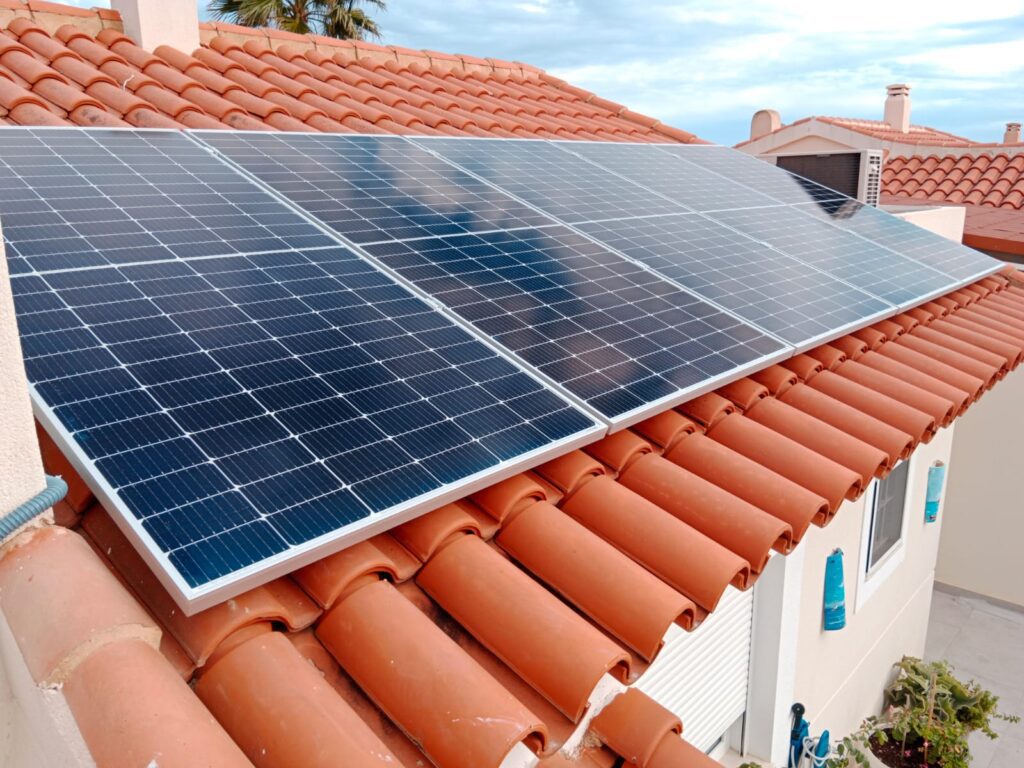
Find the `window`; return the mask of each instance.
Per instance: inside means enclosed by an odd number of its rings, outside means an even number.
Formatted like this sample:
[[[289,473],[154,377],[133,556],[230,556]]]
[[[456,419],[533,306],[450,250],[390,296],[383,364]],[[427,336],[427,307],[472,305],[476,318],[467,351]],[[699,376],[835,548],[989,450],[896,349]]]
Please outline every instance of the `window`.
[[[903,523],[909,462],[902,462],[884,480],[875,483],[867,560],[867,572],[873,570],[902,539]]]
[[[856,602],[856,609],[860,608],[888,576],[904,559],[904,541],[907,521],[906,502],[912,465],[912,461],[904,461],[895,467],[885,479],[873,481],[866,494]]]

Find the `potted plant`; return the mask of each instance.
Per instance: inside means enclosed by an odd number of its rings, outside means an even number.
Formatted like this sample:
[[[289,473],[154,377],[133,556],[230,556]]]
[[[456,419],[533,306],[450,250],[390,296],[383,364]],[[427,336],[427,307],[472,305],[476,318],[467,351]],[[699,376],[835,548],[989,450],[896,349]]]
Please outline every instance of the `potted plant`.
[[[998,737],[990,725],[994,719],[1019,723],[1020,717],[997,713],[998,697],[974,682],[962,682],[954,676],[946,662],[927,662],[911,657],[905,657],[895,665],[898,675],[885,691],[885,708],[882,714],[868,718],[857,732],[841,741],[837,748],[837,755],[828,761],[829,768],[884,766],[888,768],[970,768],[971,758],[968,746],[968,735],[978,729],[993,740]]]

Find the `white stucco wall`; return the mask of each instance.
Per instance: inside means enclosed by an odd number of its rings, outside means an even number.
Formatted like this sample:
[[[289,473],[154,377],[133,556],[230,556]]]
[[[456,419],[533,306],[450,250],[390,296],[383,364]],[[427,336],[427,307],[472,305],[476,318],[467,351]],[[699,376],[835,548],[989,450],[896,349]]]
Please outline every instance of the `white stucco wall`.
[[[0,239],[0,514],[6,513],[43,490],[45,482],[28,392],[28,386],[23,364],[3,245]]]
[[[804,703],[815,734],[827,727],[835,738],[853,731],[865,717],[880,711],[883,689],[890,678],[892,665],[904,655],[923,655],[936,559],[945,510],[941,505],[937,523],[924,522],[925,492],[928,468],[936,460],[949,461],[955,428],[941,430],[932,442],[917,449],[909,469],[904,559],[857,609],[858,576],[864,520],[864,499],[846,503],[828,528],[810,530],[803,543],[805,551],[796,656],[795,700]],[[826,632],[821,628],[826,557],[837,547],[843,549],[846,596],[847,626],[840,631]]]
[[[931,231],[955,242],[962,242],[966,211],[962,206],[945,206],[932,204],[923,206],[882,206],[883,209],[901,218]]]
[[[1024,493],[1021,488],[1021,479],[1024,475],[1024,453],[1019,448],[1024,429],[1024,372],[1018,369],[988,393],[958,421],[957,436],[949,468],[947,509],[939,556],[936,579],[940,582],[1024,607],[1024,578],[1021,574],[1021,547],[1024,540]]]

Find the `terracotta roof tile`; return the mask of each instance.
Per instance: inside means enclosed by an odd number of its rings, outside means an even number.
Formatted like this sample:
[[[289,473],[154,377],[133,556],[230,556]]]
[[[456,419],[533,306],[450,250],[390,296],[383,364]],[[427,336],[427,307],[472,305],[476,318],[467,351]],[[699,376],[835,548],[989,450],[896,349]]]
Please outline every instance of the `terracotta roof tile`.
[[[963,205],[966,209],[964,243],[975,247],[1024,255],[1024,145],[962,155],[895,157],[888,160],[883,169],[882,185],[883,203],[933,203]]]
[[[826,525],[842,504],[973,402],[1024,357],[1024,293],[999,276],[770,368],[484,490],[192,617],[185,617],[113,522],[76,478],[62,519],[90,540],[55,527],[23,538],[0,554],[0,602],[39,681],[66,679],[68,699],[98,763],[108,762],[119,738],[130,755],[160,748],[171,766],[204,749],[225,765],[273,765],[425,765],[428,758],[442,768],[495,768],[511,753],[540,753],[543,767],[705,768],[713,763],[679,737],[679,722],[642,693],[621,688],[647,669],[672,622],[692,629],[716,606],[727,587],[750,588],[772,550],[786,553],[812,525]],[[15,19],[0,42],[0,120],[23,124],[117,124],[260,129],[507,135],[641,141],[700,140],[525,65],[212,24],[202,24],[204,49],[143,51],[114,28],[93,35],[66,24],[49,37],[41,23]],[[972,165],[950,157],[895,171],[892,177],[937,195],[942,171],[965,185]],[[988,194],[1024,200],[1024,185],[1005,176],[1017,167],[1011,158],[977,167]],[[69,470],[52,445],[43,445],[48,471]]]
[[[692,628],[715,606],[727,585],[748,588],[771,547],[785,551],[811,523],[825,525],[839,504],[922,440],[939,419],[970,406],[999,374],[1019,364],[1024,347],[1024,293],[995,277],[810,352],[790,370],[777,366],[683,407],[704,426],[674,410],[514,478],[306,567],[295,574],[190,618],[183,617],[103,511],[94,505],[82,518],[82,529],[189,656],[172,644],[164,648],[169,676],[189,674],[196,664],[197,692],[252,761],[262,765],[261,748],[280,750],[297,731],[306,745],[319,738],[335,756],[356,749],[357,759],[383,754],[419,762],[417,743],[442,768],[497,766],[510,751],[530,748],[551,756],[542,765],[611,765],[619,758],[638,766],[708,766],[707,760],[648,712],[660,709],[636,690],[618,698],[591,724],[583,716],[612,672],[631,681],[655,655],[671,622]],[[7,612],[6,574],[20,574],[17,548],[0,561],[0,603]],[[435,715],[445,709],[495,723],[489,729],[467,728]],[[289,681],[291,708],[279,712],[279,696],[264,696],[283,680]],[[16,585],[21,601],[40,600],[35,581]],[[76,567],[106,574],[98,560]],[[138,613],[133,624],[154,627],[148,615]],[[321,674],[298,673],[303,658]],[[113,605],[125,598],[111,579]],[[78,543],[74,533],[45,534]],[[290,725],[294,712],[309,712]]]

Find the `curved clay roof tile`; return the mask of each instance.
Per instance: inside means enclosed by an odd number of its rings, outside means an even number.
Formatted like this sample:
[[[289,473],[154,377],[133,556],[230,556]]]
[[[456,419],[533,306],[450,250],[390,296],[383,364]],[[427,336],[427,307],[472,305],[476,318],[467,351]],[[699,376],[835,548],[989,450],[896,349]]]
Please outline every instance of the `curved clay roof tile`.
[[[576,521],[548,503],[543,502],[531,506],[501,529],[497,541],[500,547],[531,573],[603,628],[649,661],[655,657],[671,624],[677,622],[684,626],[692,626],[696,610],[693,603]]]
[[[898,460],[907,458],[916,443],[911,436],[880,420],[870,416],[840,401],[830,397],[803,383],[789,390],[780,397],[781,401],[797,408],[803,412],[883,451],[889,458],[889,464],[894,465]]]
[[[188,768],[195,765],[197,754],[209,764],[224,768],[251,768],[251,763],[157,650],[136,639],[109,643],[87,656],[63,685],[62,691],[96,765],[147,765],[159,754],[160,765],[169,768]]]
[[[571,495],[586,482],[605,474],[605,467],[581,450],[574,450],[535,468],[535,472],[553,485],[567,497]]]
[[[905,334],[896,340],[896,344],[915,352],[922,356],[930,358],[983,381],[985,389],[990,389],[1001,376],[1001,368],[997,365],[992,365],[963,354],[942,345],[934,343],[921,337]],[[886,354],[888,348],[882,348],[881,353]]]
[[[885,476],[892,466],[887,453],[844,432],[779,400],[769,399],[763,401],[747,413],[748,417],[767,427],[856,472],[860,476],[863,489],[876,477]]]
[[[353,545],[304,567],[293,573],[292,578],[326,611],[351,591],[350,587],[364,576],[373,575],[379,578],[387,578],[394,582],[400,582],[410,578],[418,569],[419,563],[395,541],[385,534]]]
[[[483,536],[479,521],[467,512],[466,507],[456,504],[447,504],[426,514],[409,521],[391,530],[391,535],[422,562],[426,562],[445,545],[464,535]]]
[[[584,447],[586,452],[616,472],[621,472],[640,458],[652,452],[654,447],[635,433],[629,430],[622,430]]]
[[[663,451],[667,451],[688,435],[696,433],[700,431],[696,424],[676,410],[668,410],[634,425],[631,429],[656,445]]]
[[[686,437],[665,454],[665,458],[789,524],[793,531],[794,544],[802,538],[810,523],[823,524],[828,518],[829,506],[825,499],[700,433]]]
[[[904,379],[892,376],[879,370],[855,361],[849,361],[835,371],[841,376],[869,388],[930,415],[939,426],[948,426],[959,410],[957,400],[953,400],[937,395],[929,390],[920,388]]]
[[[870,352],[861,357],[857,362],[863,365],[929,392],[954,404],[954,409],[959,416],[974,400],[974,391],[960,389],[899,361],[876,352]]]
[[[599,477],[586,484],[562,505],[562,510],[636,561],[707,611],[713,611],[725,590],[730,584],[740,589],[749,586],[749,565],[744,559],[623,485],[605,477]]]
[[[682,724],[677,716],[637,689],[630,689],[613,699],[591,722],[591,729],[598,738],[625,759],[639,766],[648,766],[652,757],[666,735],[677,737],[682,733]]]
[[[332,768],[340,763],[353,768],[401,768],[398,759],[281,633],[269,632],[252,637],[209,666],[196,684],[194,691],[257,768]]]
[[[709,437],[817,494],[829,501],[830,512],[834,514],[844,499],[857,497],[861,491],[862,480],[855,472],[740,414],[735,414],[724,419],[708,432]],[[826,374],[814,377],[815,382]]]
[[[789,388],[796,385],[799,380],[798,376],[791,371],[779,365],[774,365],[751,374],[750,378],[766,387],[772,395],[779,396]]]
[[[482,644],[500,658],[520,677],[541,693],[571,721],[580,722],[591,695],[603,676],[610,673],[624,682],[629,678],[629,657],[623,650],[507,559],[475,537],[469,536],[457,540],[433,555],[416,576],[416,583],[439,605]]]
[[[695,474],[688,471],[660,456],[648,455],[631,465],[619,478],[619,482],[745,559],[755,575],[763,570],[772,549],[785,553],[792,548],[792,530],[788,524]]]
[[[413,739],[440,768],[498,768],[506,756],[521,742],[541,752],[547,740],[547,727],[392,586],[384,581],[361,588],[338,603],[317,627],[317,637],[366,693]]]

